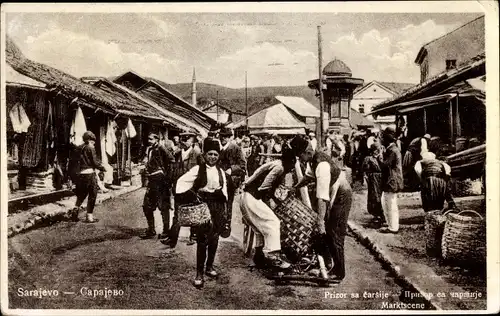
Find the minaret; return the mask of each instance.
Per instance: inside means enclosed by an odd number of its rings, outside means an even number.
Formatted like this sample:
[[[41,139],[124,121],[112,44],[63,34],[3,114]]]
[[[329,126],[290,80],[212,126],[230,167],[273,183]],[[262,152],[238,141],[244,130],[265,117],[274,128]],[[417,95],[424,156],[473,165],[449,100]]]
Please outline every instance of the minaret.
[[[192,105],[196,107],[197,103],[196,94],[196,78],[195,69],[193,66],[193,70],[192,87]]]

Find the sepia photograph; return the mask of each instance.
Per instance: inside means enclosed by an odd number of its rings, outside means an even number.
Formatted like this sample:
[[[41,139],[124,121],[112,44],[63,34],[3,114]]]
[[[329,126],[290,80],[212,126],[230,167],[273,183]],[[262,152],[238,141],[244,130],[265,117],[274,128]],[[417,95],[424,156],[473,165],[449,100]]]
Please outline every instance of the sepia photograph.
[[[1,241],[1,310],[6,315],[279,314],[394,313],[499,312],[498,269],[498,109],[498,2],[481,1],[391,2],[338,2],[299,3],[45,4],[1,4]]]

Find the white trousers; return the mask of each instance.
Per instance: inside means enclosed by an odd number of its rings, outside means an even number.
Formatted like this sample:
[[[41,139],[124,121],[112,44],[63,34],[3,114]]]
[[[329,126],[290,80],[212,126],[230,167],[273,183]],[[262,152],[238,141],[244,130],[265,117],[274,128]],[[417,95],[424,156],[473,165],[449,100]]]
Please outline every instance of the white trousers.
[[[388,229],[392,231],[399,231],[399,212],[397,200],[397,193],[383,192],[381,198],[382,206],[385,218],[388,225]]]
[[[258,247],[263,246],[263,252],[267,253],[281,250],[280,235],[280,221],[274,213],[263,201],[255,199],[249,192],[242,192],[240,200],[240,207],[242,215],[247,221],[250,226],[254,229],[255,233],[256,246]]]

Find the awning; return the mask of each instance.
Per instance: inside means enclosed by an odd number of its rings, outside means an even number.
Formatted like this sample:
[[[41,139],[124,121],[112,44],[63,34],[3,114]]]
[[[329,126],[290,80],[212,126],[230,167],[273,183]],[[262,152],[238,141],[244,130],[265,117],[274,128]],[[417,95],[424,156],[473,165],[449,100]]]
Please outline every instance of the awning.
[[[454,93],[453,94],[449,93],[451,94],[446,94],[424,98],[406,102],[400,103],[384,108],[373,111],[367,115],[393,115],[397,113],[407,113],[427,107],[442,104],[447,102],[458,95]]]
[[[372,127],[374,126],[374,122],[357,111],[351,108],[350,112],[350,116],[349,120],[351,127],[357,128],[366,127]]]
[[[305,128],[305,124],[284,105],[281,102],[258,112],[252,115],[248,119],[248,123],[249,129],[274,129],[278,130],[287,129],[287,130],[294,129],[301,129]],[[246,119],[242,119],[241,121],[230,125],[231,128],[235,129],[246,125]]]
[[[250,134],[268,134],[287,135],[291,135],[298,134],[305,135],[305,128],[295,128],[275,129],[271,129],[261,128],[259,129],[254,129],[250,131]]]
[[[484,80],[484,76],[482,76],[475,78],[466,80],[468,84],[469,84],[475,89],[480,91],[484,93],[486,92],[486,88],[485,84],[486,84]]]

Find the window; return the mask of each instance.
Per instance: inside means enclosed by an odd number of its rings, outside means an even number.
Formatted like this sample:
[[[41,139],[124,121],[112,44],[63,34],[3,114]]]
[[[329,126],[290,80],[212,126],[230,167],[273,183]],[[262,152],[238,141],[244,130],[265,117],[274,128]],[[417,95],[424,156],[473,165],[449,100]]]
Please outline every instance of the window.
[[[456,69],[456,59],[451,60],[451,59],[447,60],[446,61],[446,70]]]
[[[349,99],[341,99],[340,104],[340,114],[341,118],[349,118]]]
[[[340,100],[334,98],[331,103],[330,110],[330,118],[336,118],[340,117]]]
[[[359,104],[358,108],[358,112],[362,114],[366,113],[365,112],[365,108],[364,104]]]
[[[421,83],[426,81],[427,79],[428,74],[429,70],[429,66],[428,61],[426,58],[420,65],[421,75]]]

